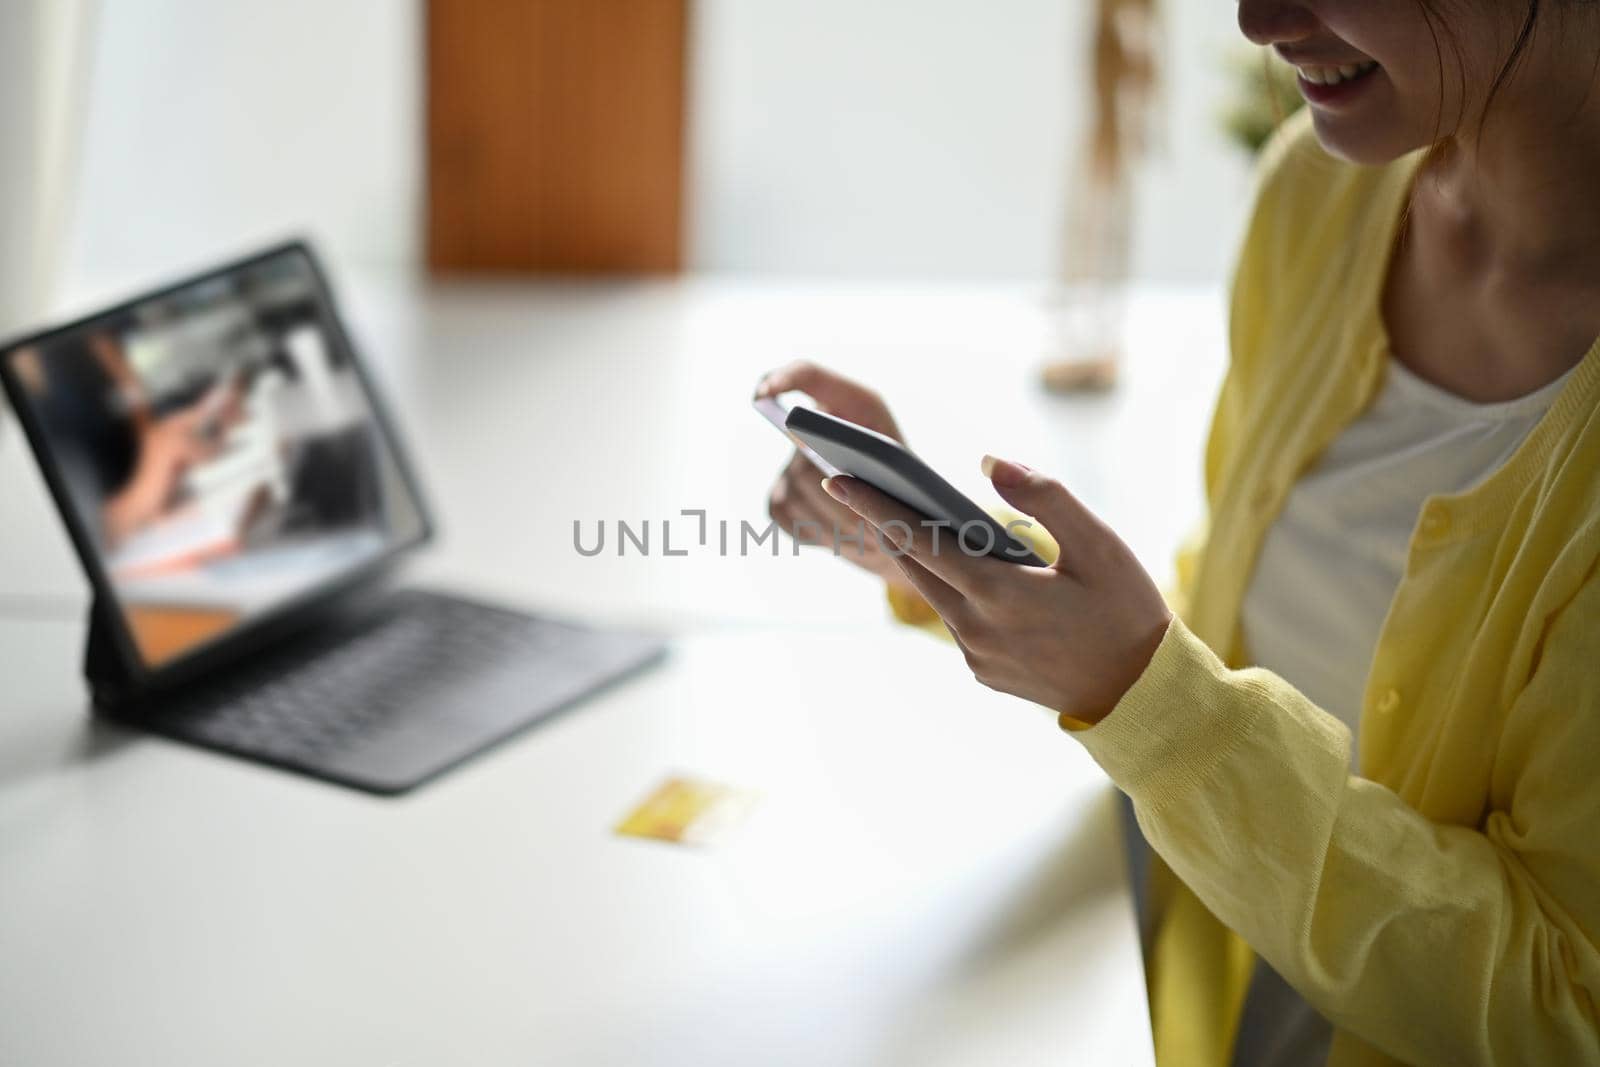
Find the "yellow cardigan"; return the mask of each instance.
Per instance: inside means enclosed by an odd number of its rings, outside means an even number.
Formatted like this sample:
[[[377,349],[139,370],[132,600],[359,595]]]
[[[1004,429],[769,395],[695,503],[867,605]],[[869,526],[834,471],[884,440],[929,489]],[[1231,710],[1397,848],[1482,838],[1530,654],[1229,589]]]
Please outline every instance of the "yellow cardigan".
[[[1154,878],[1163,903],[1149,973],[1158,1063],[1166,1067],[1228,1064],[1255,950],[1336,1026],[1329,1064],[1600,1064],[1600,574],[1600,341],[1588,352],[1546,415],[1505,465],[1472,491],[1427,500],[1366,681],[1360,733],[1360,778],[1349,774],[1350,731],[1279,677],[1248,665],[1237,622],[1257,550],[1294,480],[1375,395],[1389,351],[1380,313],[1383,282],[1420,157],[1373,169],[1346,165],[1321,152],[1303,115],[1288,123],[1268,149],[1233,291],[1230,362],[1204,457],[1210,529],[1180,555],[1175,619],[1143,675],[1102,723],[1072,732],[1132,800],[1141,828],[1165,866]]]

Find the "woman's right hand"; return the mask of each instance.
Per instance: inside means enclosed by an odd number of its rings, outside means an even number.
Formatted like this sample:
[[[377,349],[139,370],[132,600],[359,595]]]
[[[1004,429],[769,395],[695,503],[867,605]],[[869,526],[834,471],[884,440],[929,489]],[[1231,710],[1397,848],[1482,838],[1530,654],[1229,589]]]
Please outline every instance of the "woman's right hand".
[[[898,565],[882,548],[874,529],[863,524],[860,516],[832,498],[821,487],[822,473],[797,450],[775,481],[769,495],[769,515],[786,532],[804,544],[834,545],[836,529],[851,541],[839,540],[836,553],[904,591],[913,591]],[[905,442],[886,404],[875,392],[861,384],[808,361],[798,361],[769,372],[756,387],[755,398],[768,398],[794,389],[808,393],[825,412]]]

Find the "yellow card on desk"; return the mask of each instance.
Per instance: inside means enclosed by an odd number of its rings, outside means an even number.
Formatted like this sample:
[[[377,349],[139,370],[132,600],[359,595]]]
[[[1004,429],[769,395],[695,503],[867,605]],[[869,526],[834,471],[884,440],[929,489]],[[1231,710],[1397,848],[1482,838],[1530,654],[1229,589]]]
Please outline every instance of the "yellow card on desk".
[[[697,846],[709,844],[743,821],[756,801],[756,795],[750,791],[695,778],[675,776],[665,780],[614,829],[617,834]]]

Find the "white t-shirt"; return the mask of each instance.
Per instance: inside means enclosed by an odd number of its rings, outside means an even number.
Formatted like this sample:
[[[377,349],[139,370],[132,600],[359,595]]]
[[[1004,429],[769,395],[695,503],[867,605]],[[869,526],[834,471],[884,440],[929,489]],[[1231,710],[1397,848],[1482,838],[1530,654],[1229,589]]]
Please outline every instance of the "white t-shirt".
[[[1292,489],[1282,511],[1264,538],[1242,606],[1242,636],[1249,662],[1278,674],[1356,732],[1365,683],[1384,619],[1403,573],[1412,533],[1427,497],[1466,491],[1486,478],[1507,460],[1554,401],[1567,376],[1512,401],[1482,404],[1466,400],[1427,382],[1391,359],[1382,388],[1367,410],[1349,425]]]
[[[1468,491],[1504,464],[1552,404],[1567,375],[1524,397],[1501,403],[1475,404],[1429,383],[1390,359],[1383,386],[1369,408],[1345,429],[1294,487],[1264,540],[1242,606],[1242,638],[1249,662],[1275,672],[1357,733],[1365,684],[1384,619],[1403,574],[1413,530],[1428,496]],[[1332,1027],[1263,961],[1253,975],[1234,1052],[1233,1067],[1281,1067],[1325,1062]],[[1359,770],[1352,745],[1352,772]]]

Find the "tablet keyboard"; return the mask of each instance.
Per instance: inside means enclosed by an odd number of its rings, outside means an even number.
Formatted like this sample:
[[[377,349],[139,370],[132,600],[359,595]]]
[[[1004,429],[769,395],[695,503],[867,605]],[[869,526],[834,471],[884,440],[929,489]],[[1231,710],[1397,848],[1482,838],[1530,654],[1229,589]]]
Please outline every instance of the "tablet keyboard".
[[[271,651],[179,696],[152,702],[137,721],[171,736],[385,792],[416,781],[503,735],[545,716],[606,681],[656,657],[661,647],[652,639],[606,632],[414,589],[392,595],[378,613],[358,624]]]

